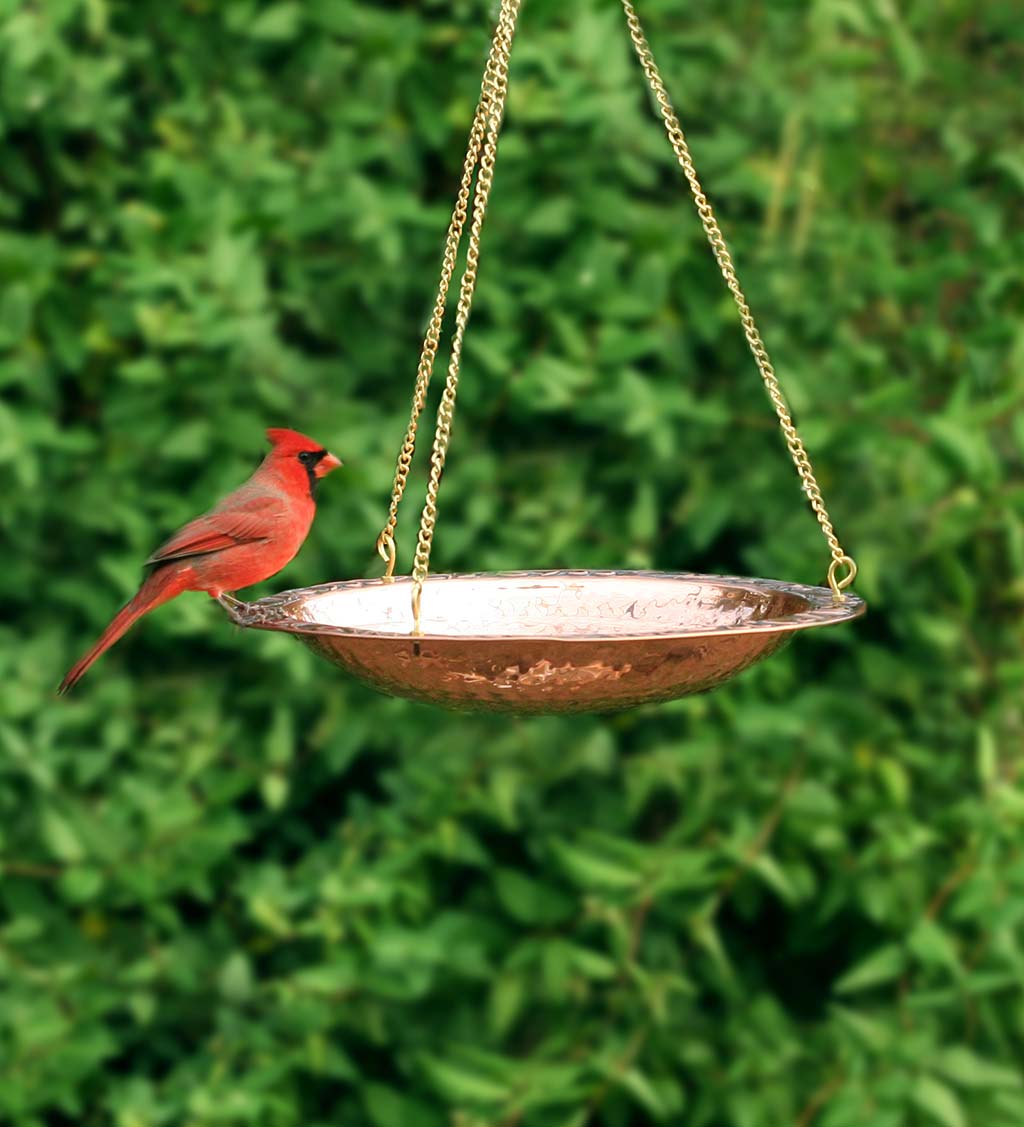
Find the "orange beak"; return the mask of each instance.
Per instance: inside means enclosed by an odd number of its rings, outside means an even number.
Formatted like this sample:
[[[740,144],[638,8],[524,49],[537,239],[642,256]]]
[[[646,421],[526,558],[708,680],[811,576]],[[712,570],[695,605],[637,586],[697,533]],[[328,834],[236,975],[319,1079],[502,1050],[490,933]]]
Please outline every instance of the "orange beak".
[[[319,460],[320,461],[316,464],[315,473],[318,478],[326,476],[329,472],[342,466],[343,462],[332,454],[328,453]]]

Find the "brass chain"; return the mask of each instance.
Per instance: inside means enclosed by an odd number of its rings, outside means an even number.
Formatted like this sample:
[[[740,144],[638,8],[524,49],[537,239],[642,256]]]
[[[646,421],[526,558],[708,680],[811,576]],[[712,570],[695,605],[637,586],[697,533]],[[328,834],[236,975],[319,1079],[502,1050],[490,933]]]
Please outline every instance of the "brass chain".
[[[429,476],[412,572],[414,632],[420,634],[422,588],[428,573],[437,516],[437,499],[451,434],[463,346],[479,269],[480,240],[493,180],[498,138],[508,89],[508,63],[522,0],[502,0],[468,143],[459,191],[446,238],[437,298],[422,347],[409,422],[397,463],[388,519],[377,541],[377,550],[387,565],[384,579],[392,579],[396,556],[394,536],[397,518],[415,449],[419,418],[423,409],[439,343],[448,294],[469,209],[474,176],[476,180],[466,262],[461,280],[446,383],[438,409]],[[737,276],[733,261],[711,206],[697,176],[688,145],[631,0],[622,0],[632,43],[664,123],[670,143],[689,184],[697,212],[721,272],[737,306],[744,333],[777,416],[792,460],[833,557],[826,578],[837,601],[857,575],[857,563],[844,551],[836,535],[804,444],[793,422],[776,375]]]
[[[397,555],[394,538],[399,507],[404,493],[415,450],[419,418],[423,410],[440,340],[448,293],[468,208],[469,194],[482,140],[485,116],[483,95],[472,125],[459,193],[446,238],[437,297],[422,347],[409,420],[397,463],[387,521],[377,540],[377,551],[386,564],[385,580],[392,580]]]
[[[484,75],[482,102],[486,119],[484,142],[480,154],[466,262],[461,280],[446,383],[437,412],[437,421],[424,507],[422,512],[413,571],[412,607],[415,633],[421,633],[421,602],[423,585],[427,575],[437,515],[437,498],[449,443],[457,393],[464,336],[470,313],[479,268],[480,240],[493,180],[498,139],[508,87],[508,64],[521,0],[502,0],[500,12],[492,46],[493,63]]]
[[[699,217],[721,272],[737,306],[745,336],[779,421],[790,454],[801,480],[803,488],[831,550],[832,559],[827,574],[828,583],[837,601],[844,598],[842,593],[855,579],[857,572],[856,562],[845,553],[837,537],[807,452],[794,424],[773,367],[745,296],[740,286],[733,261],[711,206],[698,178],[685,137],[631,0],[622,0],[633,46],[663,120],[669,140],[690,187]],[[840,569],[846,569],[844,575],[839,576]]]
[[[500,84],[499,58],[504,50],[507,55],[504,39],[498,35],[505,25],[500,20],[486,64],[480,95],[471,127],[459,190],[446,238],[437,295],[421,351],[409,420],[397,462],[387,521],[377,540],[377,550],[386,565],[385,580],[392,580],[397,554],[394,539],[399,507],[402,500],[415,451],[419,419],[424,407],[440,339],[450,285],[469,208],[470,194],[495,93]]]

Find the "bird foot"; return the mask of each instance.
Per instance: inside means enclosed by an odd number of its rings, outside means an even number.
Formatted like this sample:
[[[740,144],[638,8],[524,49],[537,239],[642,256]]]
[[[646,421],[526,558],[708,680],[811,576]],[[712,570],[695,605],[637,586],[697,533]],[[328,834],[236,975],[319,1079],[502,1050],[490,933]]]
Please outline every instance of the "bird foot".
[[[247,609],[248,604],[242,601],[237,599],[232,595],[223,591],[215,597],[217,602],[223,607],[230,612],[239,612]]]

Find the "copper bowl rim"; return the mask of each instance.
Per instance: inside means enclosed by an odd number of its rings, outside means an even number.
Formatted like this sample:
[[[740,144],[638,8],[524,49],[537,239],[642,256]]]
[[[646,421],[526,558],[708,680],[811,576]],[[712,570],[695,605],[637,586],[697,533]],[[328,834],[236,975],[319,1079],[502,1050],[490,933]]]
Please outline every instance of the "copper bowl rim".
[[[397,591],[413,582],[408,575],[396,576],[392,581],[376,578],[339,581],[286,591],[228,609],[229,615],[239,626],[300,634],[417,642],[548,642],[562,646],[584,645],[595,642],[619,643],[636,642],[652,638],[696,638],[742,633],[767,633],[790,632],[848,621],[865,614],[866,602],[848,591],[839,602],[830,589],[769,579],[667,571],[570,569],[431,574],[426,578],[424,593],[424,632],[416,635],[406,630],[377,630],[306,621],[293,617],[292,608],[314,597],[330,593],[388,586]],[[584,631],[567,635],[525,634],[513,631],[477,634],[433,632],[429,628],[429,587],[442,583],[465,581],[525,579],[588,579],[592,578],[682,581],[800,597],[808,603],[808,609],[779,618],[748,621],[691,629],[668,627],[630,632]]]

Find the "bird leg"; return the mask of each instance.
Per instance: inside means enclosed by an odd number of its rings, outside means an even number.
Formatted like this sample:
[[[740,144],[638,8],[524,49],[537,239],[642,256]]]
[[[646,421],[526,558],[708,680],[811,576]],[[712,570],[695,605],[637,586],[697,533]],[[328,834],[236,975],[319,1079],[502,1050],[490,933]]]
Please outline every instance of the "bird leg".
[[[217,602],[228,611],[240,611],[247,608],[248,604],[235,598],[234,596],[226,592],[222,592],[215,596]]]

